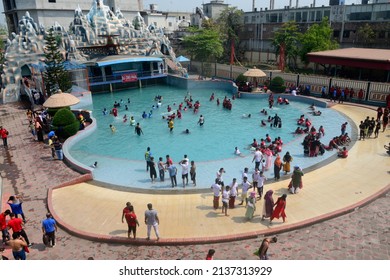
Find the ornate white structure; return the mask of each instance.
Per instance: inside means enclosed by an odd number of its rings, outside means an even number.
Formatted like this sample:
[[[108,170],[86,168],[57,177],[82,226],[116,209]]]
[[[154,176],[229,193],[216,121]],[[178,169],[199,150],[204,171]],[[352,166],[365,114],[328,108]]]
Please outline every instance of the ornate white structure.
[[[74,12],[74,20],[70,23],[69,32],[56,21],[51,27],[60,40],[59,48],[66,59],[82,62],[95,58],[116,54],[134,56],[154,56],[163,57],[168,66],[182,74],[187,73],[176,60],[176,56],[167,37],[163,34],[163,30],[152,25],[147,26],[139,13],[131,20],[126,19],[119,8],[114,12],[107,6],[103,4],[103,0],[94,0],[91,8],[87,15],[84,15],[79,5]],[[27,75],[21,73],[23,68],[32,71],[44,71],[43,63],[44,59],[45,31],[44,27],[36,24],[27,11],[24,17],[18,22],[19,28],[19,34],[13,33],[7,45],[5,58],[4,71],[2,78],[5,88],[2,92],[3,102],[12,102],[18,100],[21,93],[31,95],[29,87],[25,87],[22,78]],[[42,90],[41,80],[39,83],[35,82],[32,86]]]

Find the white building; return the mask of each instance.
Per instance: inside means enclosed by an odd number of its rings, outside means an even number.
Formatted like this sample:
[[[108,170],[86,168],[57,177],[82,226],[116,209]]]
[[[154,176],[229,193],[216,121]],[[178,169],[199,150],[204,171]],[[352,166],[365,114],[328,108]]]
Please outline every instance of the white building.
[[[202,8],[197,7],[195,13],[191,15],[191,25],[196,26],[201,26],[204,19],[210,19],[210,18],[215,20],[219,17],[223,10],[224,10],[229,7],[229,4],[225,4],[223,0],[212,0],[208,3],[206,3],[202,4]]]
[[[52,26],[56,21],[67,30],[69,27],[69,23],[73,20],[75,10],[79,5],[84,14],[87,14],[91,7],[93,2],[104,2],[105,5],[109,6],[111,10],[115,12],[119,8],[126,19],[132,19],[138,12],[143,10],[143,0],[3,0],[4,12],[9,33],[13,32],[18,33],[18,22],[25,14],[28,11],[30,15],[38,25],[42,24],[45,28]]]
[[[162,29],[166,35],[172,34],[174,31],[179,29],[179,25],[184,21],[190,18],[190,13],[184,12],[162,12],[157,10],[157,6],[154,4],[150,4],[150,10],[148,10],[141,12],[141,16],[142,16],[147,26],[148,25],[153,24],[157,28],[162,28]]]
[[[229,7],[229,4],[225,4],[224,1],[225,0],[211,0],[210,3],[208,3],[202,4],[204,14],[209,18],[217,19],[219,17],[223,10],[224,10]]]

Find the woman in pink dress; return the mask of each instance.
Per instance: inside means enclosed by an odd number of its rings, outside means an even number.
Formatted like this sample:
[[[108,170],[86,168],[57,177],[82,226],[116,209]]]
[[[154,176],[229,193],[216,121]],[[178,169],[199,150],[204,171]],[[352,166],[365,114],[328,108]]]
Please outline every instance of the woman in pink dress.
[[[272,151],[267,147],[264,151],[265,156],[266,154],[266,159],[265,170],[269,170],[269,169],[272,165],[273,155]]]

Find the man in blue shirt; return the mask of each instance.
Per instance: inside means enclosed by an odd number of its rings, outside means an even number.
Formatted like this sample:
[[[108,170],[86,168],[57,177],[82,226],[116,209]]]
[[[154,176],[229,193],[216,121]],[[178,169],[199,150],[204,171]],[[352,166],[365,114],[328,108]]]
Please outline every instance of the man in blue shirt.
[[[176,178],[177,170],[176,166],[172,163],[173,164],[168,163],[168,165],[167,169],[169,173],[171,181],[172,187],[173,189],[176,185],[177,187],[177,182]]]
[[[43,234],[47,236],[48,240],[47,245],[48,246],[55,247],[55,233],[58,229],[55,221],[50,213],[47,213],[46,215],[46,219],[42,221],[42,228]]]

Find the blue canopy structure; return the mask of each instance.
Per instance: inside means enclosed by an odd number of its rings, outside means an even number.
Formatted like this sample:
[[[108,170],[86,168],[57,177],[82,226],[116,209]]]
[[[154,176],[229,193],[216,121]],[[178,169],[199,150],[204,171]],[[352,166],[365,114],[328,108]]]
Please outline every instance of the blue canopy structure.
[[[176,60],[179,62],[190,62],[190,59],[187,58],[183,56],[179,56],[179,58],[178,56]]]
[[[70,70],[81,69],[85,69],[86,67],[86,66],[82,64],[75,61],[71,61],[67,60],[69,61],[65,61],[63,64],[65,70]]]

